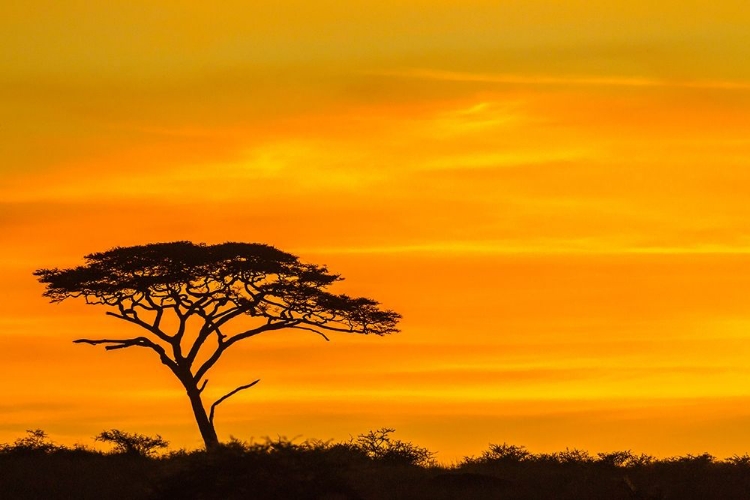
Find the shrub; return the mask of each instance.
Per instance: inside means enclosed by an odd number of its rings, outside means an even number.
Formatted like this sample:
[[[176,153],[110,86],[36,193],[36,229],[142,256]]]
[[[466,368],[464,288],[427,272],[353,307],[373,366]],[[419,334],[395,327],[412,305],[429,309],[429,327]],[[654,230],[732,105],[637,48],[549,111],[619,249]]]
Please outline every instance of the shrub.
[[[714,463],[716,457],[708,453],[702,453],[704,454],[696,455],[688,454],[684,456],[674,457],[669,458],[665,460],[665,462],[678,463],[687,465],[706,466]]]
[[[61,449],[62,448],[50,441],[46,432],[40,429],[27,430],[27,436],[16,439],[13,444],[4,444],[0,445],[0,451],[7,453],[9,452],[20,453],[30,452],[47,453]]]
[[[642,453],[639,455],[632,455],[626,464],[626,467],[642,467],[649,466],[655,463],[656,459],[651,455]]]
[[[95,441],[107,442],[114,445],[113,453],[120,454],[135,455],[145,457],[152,457],[156,454],[156,450],[165,448],[170,444],[158,434],[154,437],[147,436],[140,434],[124,432],[116,429],[106,431],[102,431],[99,435],[95,436]]]
[[[597,462],[598,464],[616,467],[623,467],[629,464],[634,458],[634,457],[630,450],[623,451],[618,451],[606,453],[597,453],[598,458]]]
[[[391,428],[383,428],[364,434],[360,434],[352,444],[354,448],[359,450],[371,459],[380,461],[426,467],[435,465],[436,463],[433,452],[425,448],[410,443],[399,440],[392,440],[390,436],[395,430]]]
[[[566,448],[565,450],[554,454],[556,457],[558,462],[562,464],[579,464],[590,463],[594,461],[593,457],[586,451],[574,448],[572,449]]]
[[[724,462],[728,463],[732,465],[746,467],[750,467],[750,456],[746,453],[740,456],[735,454],[731,457],[725,459]]]
[[[464,460],[464,463],[490,464],[495,463],[517,463],[531,459],[534,456],[523,446],[510,445],[506,443],[500,445],[491,443],[488,450],[485,450],[479,457],[475,458],[471,457]]]

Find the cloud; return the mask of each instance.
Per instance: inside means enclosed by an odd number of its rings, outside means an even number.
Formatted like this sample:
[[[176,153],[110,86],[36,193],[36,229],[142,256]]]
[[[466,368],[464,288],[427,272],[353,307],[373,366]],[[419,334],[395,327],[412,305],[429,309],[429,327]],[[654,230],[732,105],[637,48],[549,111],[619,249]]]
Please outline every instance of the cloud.
[[[396,71],[383,71],[373,72],[377,75],[401,78],[453,82],[545,86],[594,86],[635,87],[676,87],[702,89],[750,90],[750,82],[738,81],[698,80],[671,80],[648,77],[631,77],[627,76],[617,77],[595,76],[556,76],[466,72],[428,69],[412,69]]]

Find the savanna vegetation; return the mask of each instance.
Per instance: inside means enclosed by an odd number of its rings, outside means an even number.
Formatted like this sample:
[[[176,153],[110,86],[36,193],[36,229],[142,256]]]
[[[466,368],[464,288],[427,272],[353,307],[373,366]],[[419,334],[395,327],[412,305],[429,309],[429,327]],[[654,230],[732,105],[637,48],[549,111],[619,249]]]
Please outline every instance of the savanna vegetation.
[[[449,464],[439,463],[431,450],[393,438],[393,428],[375,430],[344,441],[269,439],[261,442],[219,441],[213,422],[217,406],[239,392],[253,387],[259,380],[243,384],[208,404],[206,389],[210,372],[229,349],[258,335],[271,335],[280,330],[298,330],[328,339],[328,333],[387,335],[396,332],[401,315],[368,298],[335,293],[329,288],[343,278],[322,266],[302,262],[295,256],[268,245],[252,243],[194,244],[186,241],[117,248],[85,256],[85,264],[68,269],[46,268],[34,272],[52,303],[77,298],[106,309],[106,314],[134,327],[133,333],[113,337],[76,339],[76,343],[104,346],[105,350],[147,349],[173,374],[186,391],[205,448],[198,450],[169,450],[166,439],[110,429],[93,437],[108,447],[106,452],[84,445],[69,447],[56,444],[41,430],[33,430],[11,443],[0,445],[0,499],[191,499],[206,500],[263,499],[328,500],[430,499],[585,500],[750,499],[750,455],[720,460],[708,454],[659,459],[626,451],[594,454],[575,449],[537,455],[520,446],[491,444],[483,453]]]
[[[211,451],[168,450],[165,439],[114,430],[102,431],[95,439],[110,446],[108,452],[81,445],[70,447],[55,444],[42,430],[33,430],[11,443],[0,445],[0,497],[12,499],[296,499],[346,500],[413,499],[506,499],[511,500],[552,499],[581,500],[745,499],[750,498],[750,455],[721,459],[705,454],[658,459],[625,451],[595,454],[573,448],[554,453],[532,453],[522,446],[492,444],[478,456],[467,457],[451,465],[439,464],[431,450],[393,438],[393,429],[378,429],[341,442],[310,440],[298,442],[281,438],[249,443],[234,439]]]

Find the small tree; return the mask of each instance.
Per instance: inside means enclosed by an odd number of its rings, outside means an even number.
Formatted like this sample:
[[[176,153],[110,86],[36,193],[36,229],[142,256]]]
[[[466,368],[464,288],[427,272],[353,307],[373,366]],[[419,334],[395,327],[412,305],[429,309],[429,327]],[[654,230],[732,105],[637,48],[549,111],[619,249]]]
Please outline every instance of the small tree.
[[[480,457],[474,461],[478,463],[516,463],[529,460],[532,456],[530,452],[523,446],[511,445],[504,443],[501,445],[491,443],[488,450],[484,451]]]
[[[47,433],[40,429],[35,429],[31,430],[26,430],[27,436],[16,439],[12,445],[6,444],[0,445],[0,452],[31,453],[48,453],[62,448],[50,441]]]
[[[238,387],[215,401],[207,412],[201,396],[208,382],[207,374],[227,350],[238,343],[263,333],[286,329],[295,329],[313,332],[328,340],[325,331],[382,335],[397,332],[398,313],[380,308],[374,299],[329,293],[326,288],[343,278],[329,272],[325,266],[303,263],[295,256],[265,244],[231,243],[208,245],[181,241],[118,248],[85,256],[85,265],[67,269],[40,269],[34,273],[47,288],[44,293],[54,304],[69,298],[83,297],[87,304],[110,306],[106,314],[144,329],[143,335],[120,339],[78,339],[73,342],[104,346],[107,351],[135,347],[152,350],[185,388],[201,435],[208,451],[219,445],[214,425],[214,414],[217,406],[231,396],[256,384],[258,380]]]
[[[365,453],[370,459],[393,463],[414,465],[428,467],[436,464],[434,453],[428,449],[415,445],[411,443],[392,439],[390,435],[396,431],[392,428],[381,428],[367,433],[358,435],[357,440],[352,442],[353,447]]]
[[[94,438],[97,441],[106,442],[112,444],[114,453],[140,456],[145,457],[151,457],[155,455],[157,449],[162,449],[167,448],[169,443],[158,434],[154,437],[133,433],[124,432],[117,429],[112,429],[107,431],[103,431]]]

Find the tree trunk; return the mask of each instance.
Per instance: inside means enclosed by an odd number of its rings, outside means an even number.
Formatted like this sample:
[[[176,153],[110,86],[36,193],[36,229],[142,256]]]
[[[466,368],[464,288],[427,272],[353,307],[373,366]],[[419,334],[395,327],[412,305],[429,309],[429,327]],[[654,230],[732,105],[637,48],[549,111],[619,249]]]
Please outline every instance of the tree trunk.
[[[212,422],[209,419],[201,399],[201,394],[197,387],[186,387],[188,396],[190,400],[193,412],[200,432],[205,444],[206,450],[210,452],[216,450],[219,446],[218,438]]]

